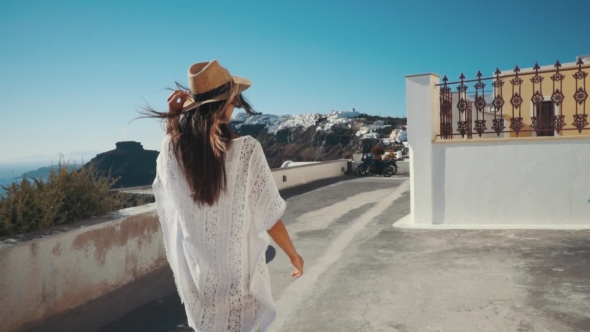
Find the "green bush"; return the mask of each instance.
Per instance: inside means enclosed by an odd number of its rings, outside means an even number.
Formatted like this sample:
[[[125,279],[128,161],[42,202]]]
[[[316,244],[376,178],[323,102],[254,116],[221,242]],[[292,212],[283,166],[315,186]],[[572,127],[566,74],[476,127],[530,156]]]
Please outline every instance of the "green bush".
[[[83,167],[77,171],[70,171],[68,164],[60,160],[56,171],[52,168],[47,179],[29,179],[24,177],[22,182],[3,187],[6,191],[4,195],[0,195],[0,236],[20,234],[56,225],[71,223],[95,216],[101,216],[118,209],[122,206],[122,200],[119,194],[109,193],[109,189],[115,184],[118,179],[111,179],[110,174],[106,177],[101,177],[93,167]]]

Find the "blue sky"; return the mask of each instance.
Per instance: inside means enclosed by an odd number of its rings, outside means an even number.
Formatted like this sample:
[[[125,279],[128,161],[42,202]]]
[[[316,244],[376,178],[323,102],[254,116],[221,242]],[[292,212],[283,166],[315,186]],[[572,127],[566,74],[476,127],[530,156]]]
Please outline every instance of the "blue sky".
[[[158,122],[151,120],[137,120],[124,130],[138,108],[146,102],[157,108],[165,109],[168,92],[163,90],[175,81],[186,82],[186,70],[191,63],[217,59],[234,74],[250,78],[254,84],[246,94],[257,110],[272,114],[322,113],[355,107],[357,111],[392,116],[405,116],[405,75],[432,72],[455,78],[463,71],[471,78],[479,69],[488,74],[496,68],[531,67],[537,61],[542,64],[574,61],[576,55],[589,54],[587,21],[590,4],[587,0],[551,2],[531,1],[351,1],[343,0],[303,1],[138,1],[116,0],[92,1],[0,1],[0,143],[0,160],[19,156],[113,149],[117,141],[132,140],[141,142],[145,148],[159,150],[163,132]]]

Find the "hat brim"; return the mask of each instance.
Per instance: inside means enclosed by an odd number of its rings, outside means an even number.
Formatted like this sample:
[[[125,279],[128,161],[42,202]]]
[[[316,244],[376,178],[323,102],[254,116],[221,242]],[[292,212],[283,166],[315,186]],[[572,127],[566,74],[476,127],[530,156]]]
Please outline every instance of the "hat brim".
[[[198,106],[208,103],[222,100],[226,99],[224,95],[210,99],[204,101],[196,102],[192,99],[192,96],[190,96],[183,105],[182,113],[183,112],[190,110]],[[236,76],[232,76],[235,85],[234,89],[236,89],[238,94],[248,89],[251,85],[251,81],[245,78],[240,77]]]

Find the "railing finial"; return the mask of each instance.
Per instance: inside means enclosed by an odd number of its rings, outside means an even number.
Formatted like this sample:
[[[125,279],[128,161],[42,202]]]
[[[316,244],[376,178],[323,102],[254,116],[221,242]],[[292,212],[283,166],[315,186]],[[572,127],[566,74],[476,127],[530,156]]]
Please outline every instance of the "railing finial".
[[[580,68],[584,63],[584,62],[582,58],[583,57],[578,57],[578,59],[576,63],[576,66],[577,64]]]
[[[537,73],[538,71],[539,69],[540,71],[540,65],[539,67],[538,62],[536,62],[535,66],[533,68]]]
[[[498,76],[502,73],[501,72],[497,66],[496,72],[495,70],[494,74],[497,76]]]
[[[462,80],[466,79],[465,78],[465,77],[463,73],[464,72],[462,72],[459,78]]]
[[[520,69],[518,65],[517,64],[514,70],[515,74],[516,73],[520,72]]]
[[[559,60],[557,60],[554,66],[556,68],[560,68],[562,66]]]
[[[478,72],[476,76],[477,76],[480,80],[482,76],[483,76],[480,70],[478,70]]]

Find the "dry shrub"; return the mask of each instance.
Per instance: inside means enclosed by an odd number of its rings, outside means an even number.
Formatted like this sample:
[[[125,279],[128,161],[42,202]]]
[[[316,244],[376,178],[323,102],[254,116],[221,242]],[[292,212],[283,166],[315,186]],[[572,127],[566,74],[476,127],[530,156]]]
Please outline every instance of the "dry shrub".
[[[68,164],[60,160],[57,169],[51,168],[50,173],[47,179],[29,179],[24,177],[22,182],[3,187],[6,191],[4,195],[0,195],[0,236],[20,234],[56,225],[71,223],[95,216],[101,216],[118,209],[123,205],[120,195],[109,193],[109,189],[115,184],[118,179],[112,179],[109,172],[108,177],[101,177],[93,167],[82,167],[79,171],[75,166],[73,172],[69,170]]]

